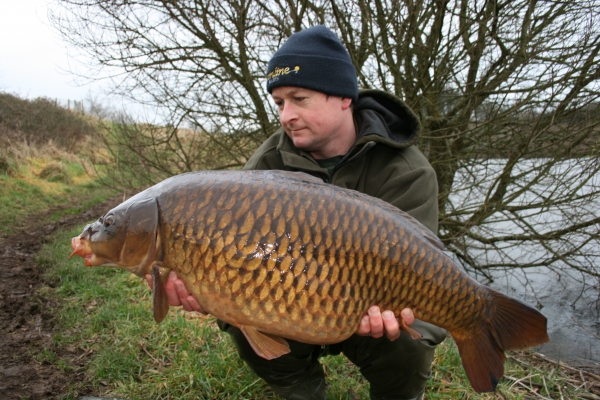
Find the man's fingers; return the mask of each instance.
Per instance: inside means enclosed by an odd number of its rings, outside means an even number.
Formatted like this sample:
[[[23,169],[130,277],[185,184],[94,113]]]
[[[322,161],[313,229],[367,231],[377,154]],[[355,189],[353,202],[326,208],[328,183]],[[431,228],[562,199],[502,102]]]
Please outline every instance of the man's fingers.
[[[175,282],[175,286],[180,301],[183,307],[187,311],[195,311],[204,314],[206,314],[205,310],[199,304],[194,296],[190,294],[187,288],[182,280],[178,279]]]
[[[370,335],[371,329],[370,325],[369,316],[365,315],[360,322],[359,328],[357,332],[355,332],[359,335],[364,336]]]
[[[389,340],[395,340],[399,338],[401,333],[399,324],[397,319],[392,311],[387,310],[382,313],[383,324],[385,329],[386,335]]]
[[[182,305],[179,295],[176,288],[175,283],[177,281],[177,277],[176,272],[170,271],[167,281],[165,284],[165,290],[167,294],[168,299],[171,306],[178,306]]]
[[[181,300],[187,298],[190,294],[182,280],[178,279],[175,282],[175,287],[178,295]]]
[[[190,298],[194,298],[189,293],[182,280],[181,282],[179,279],[175,281],[175,286],[177,293],[179,299],[183,307],[186,311],[195,311],[190,303],[189,297]]]
[[[181,298],[180,296],[180,301],[182,306],[185,311],[193,311],[192,307],[191,306],[188,301],[188,298],[186,297]]]
[[[187,297],[187,301],[192,310],[198,312],[202,314],[207,315],[207,313],[199,304],[194,296],[191,295]]]
[[[371,336],[375,338],[381,338],[384,334],[384,326],[382,318],[380,309],[376,306],[369,307],[368,313],[371,330]]]
[[[187,311],[194,311],[207,315],[206,311],[202,308],[195,298],[195,297],[190,294],[182,280],[178,278],[176,273],[174,271],[170,271],[167,281],[165,284],[165,289],[170,306],[182,306]],[[152,290],[153,284],[152,276],[146,273],[145,278],[148,285]]]
[[[409,308],[406,308],[401,311],[400,317],[403,321],[405,324],[409,326],[413,324],[415,319],[413,311]]]

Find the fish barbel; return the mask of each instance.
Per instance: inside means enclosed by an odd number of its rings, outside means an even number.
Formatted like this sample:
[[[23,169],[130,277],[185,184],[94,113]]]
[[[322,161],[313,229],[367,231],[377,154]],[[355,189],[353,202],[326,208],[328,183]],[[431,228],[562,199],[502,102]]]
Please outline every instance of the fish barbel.
[[[72,239],[73,255],[84,257],[86,266],[112,266],[127,270],[141,277],[151,273],[154,281],[153,293],[154,317],[160,323],[169,307],[163,285],[170,270],[175,271],[205,311],[240,328],[258,355],[271,360],[290,351],[284,337],[306,343],[323,345],[341,342],[357,331],[361,319],[371,305],[394,311],[397,317],[403,308],[411,308],[417,318],[446,329],[455,339],[468,378],[476,391],[492,391],[503,374],[504,350],[522,349],[547,342],[546,318],[534,308],[477,283],[446,255],[441,241],[418,221],[388,203],[361,193],[327,184],[307,174],[278,171],[204,171],[172,177],[127,200],[84,228],[82,234]],[[411,336],[418,337],[419,333],[404,325]]]

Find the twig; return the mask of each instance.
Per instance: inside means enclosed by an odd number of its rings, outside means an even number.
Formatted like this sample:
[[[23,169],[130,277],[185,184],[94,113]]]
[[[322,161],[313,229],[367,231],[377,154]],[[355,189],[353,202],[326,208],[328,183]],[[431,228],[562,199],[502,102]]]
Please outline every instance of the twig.
[[[159,360],[154,357],[150,352],[148,352],[144,345],[141,343],[140,342],[140,346],[143,351],[154,361],[155,365],[157,365],[161,366],[162,364]]]
[[[82,354],[76,358],[76,361],[78,361],[82,358],[88,355],[94,351],[92,350],[94,349],[90,348]]]
[[[522,381],[529,378],[529,379],[533,377],[532,375],[519,379],[509,376],[505,375],[504,377],[514,381],[516,382],[511,386],[511,389],[514,385],[518,384],[522,386],[529,392],[543,399],[547,400],[551,400],[541,395],[534,390],[530,387],[523,383]],[[536,384],[533,385],[537,385],[541,386],[542,385]],[[534,382],[530,382],[531,385]]]
[[[556,385],[556,386],[559,392],[561,400],[565,400],[564,399],[560,385],[560,383],[559,383],[557,384]],[[547,393],[549,394],[548,390]]]
[[[579,397],[586,400],[600,400],[600,397],[597,396],[593,394],[579,394]]]
[[[600,339],[600,336],[592,332],[583,325],[575,318],[572,316],[571,315],[571,319],[580,327],[586,332],[591,335],[595,337],[596,339]]]
[[[546,391],[546,392],[549,396],[550,393],[547,386],[546,381],[544,376],[541,376],[543,382],[543,386]],[[562,400],[562,396],[561,395],[561,400]]]

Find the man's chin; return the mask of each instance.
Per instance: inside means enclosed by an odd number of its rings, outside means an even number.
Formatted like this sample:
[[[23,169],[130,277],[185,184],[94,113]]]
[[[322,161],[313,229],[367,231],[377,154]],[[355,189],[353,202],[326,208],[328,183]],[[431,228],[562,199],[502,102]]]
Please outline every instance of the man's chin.
[[[301,150],[311,153],[315,151],[314,146],[311,146],[311,144],[307,143],[304,141],[297,141],[299,142],[294,141],[294,143],[295,147]]]
[[[296,133],[294,132],[290,134],[290,138],[292,139],[294,146],[301,150],[310,151],[311,147],[313,147],[311,141],[307,139],[307,137],[300,132]]]

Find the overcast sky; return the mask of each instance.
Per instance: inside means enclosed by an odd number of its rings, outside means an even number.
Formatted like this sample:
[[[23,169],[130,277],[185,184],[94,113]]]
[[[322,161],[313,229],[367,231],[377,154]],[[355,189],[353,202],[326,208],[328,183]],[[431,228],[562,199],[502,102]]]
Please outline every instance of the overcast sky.
[[[70,68],[67,51],[58,34],[51,27],[47,18],[47,0],[0,0],[0,91],[16,94],[24,98],[48,97],[58,99],[62,104],[69,100],[84,100],[89,98],[90,91],[95,98],[101,93],[101,86],[97,83],[90,85],[78,86],[73,76],[67,72]],[[77,68],[82,68],[78,63]]]

